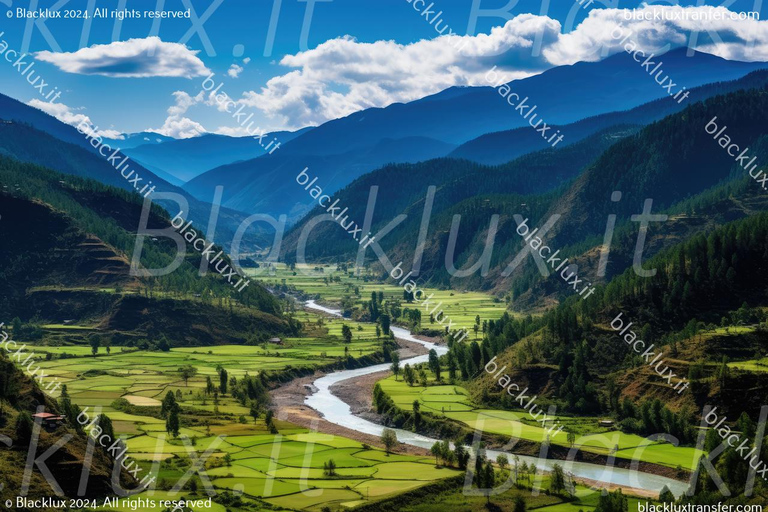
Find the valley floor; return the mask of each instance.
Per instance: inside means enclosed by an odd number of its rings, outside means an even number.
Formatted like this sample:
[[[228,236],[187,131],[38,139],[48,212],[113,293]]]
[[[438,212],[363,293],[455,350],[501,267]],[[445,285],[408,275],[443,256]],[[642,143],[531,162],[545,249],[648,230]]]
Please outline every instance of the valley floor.
[[[318,413],[303,403],[318,375],[295,378],[271,391],[277,434],[270,431],[263,417],[254,420],[247,408],[225,392],[215,397],[205,392],[207,377],[218,387],[219,367],[238,379],[264,371],[281,371],[291,368],[319,369],[344,357],[365,358],[382,350],[374,324],[330,317],[297,308],[289,314],[305,325],[304,335],[256,345],[228,345],[174,348],[163,351],[124,347],[99,348],[94,356],[91,347],[81,342],[96,326],[45,325],[43,341],[29,344],[46,374],[65,383],[72,401],[93,415],[102,411],[112,420],[116,434],[126,438],[130,457],[139,461],[142,469],[156,477],[158,487],[139,496],[163,496],[188,469],[195,454],[211,451],[204,466],[216,493],[214,510],[252,510],[261,506],[318,511],[326,506],[343,509],[381,499],[386,500],[460,473],[451,467],[436,467],[434,458],[426,450],[401,444],[391,456],[382,452],[380,439],[324,420]],[[472,428],[483,417],[486,429],[507,435],[510,420],[533,436],[537,427],[521,420],[514,412],[478,409],[460,386],[410,387],[382,372],[343,382],[331,391],[351,405],[354,413],[375,421],[380,419],[371,408],[372,388],[381,381],[402,408],[419,399],[425,409]],[[460,325],[470,328],[478,314],[483,320],[499,318],[505,307],[486,295],[434,290],[444,302],[444,306]],[[389,297],[402,297],[402,289],[347,277],[338,281],[328,279],[329,304],[334,304],[359,286],[358,302],[375,290]],[[158,414],[158,406],[170,391],[182,407],[180,439],[166,435],[166,422]],[[532,500],[549,511],[592,509],[591,498],[569,503],[559,498]],[[323,280],[337,275],[328,267],[316,273],[305,291],[324,300]],[[425,353],[424,346],[399,340],[401,360]],[[186,487],[179,496],[203,496],[205,480],[196,478],[196,488]],[[584,445],[589,445],[603,434],[584,431]],[[641,444],[623,434],[622,451]],[[333,459],[338,476],[324,474],[323,466]],[[342,338],[342,325],[351,327],[352,341],[345,344]],[[186,381],[178,369],[192,365],[196,370]],[[587,487],[578,486],[582,497],[595,493]],[[446,504],[462,498],[447,491]],[[571,419],[575,422],[591,423],[595,418]],[[653,446],[643,453],[654,453]]]

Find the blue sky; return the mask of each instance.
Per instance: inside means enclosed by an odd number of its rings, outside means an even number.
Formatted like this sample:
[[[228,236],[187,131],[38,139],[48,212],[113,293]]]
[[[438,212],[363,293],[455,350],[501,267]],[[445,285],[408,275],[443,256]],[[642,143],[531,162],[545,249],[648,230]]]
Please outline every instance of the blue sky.
[[[45,52],[35,65],[43,79],[63,91],[57,102],[64,106],[49,111],[71,121],[86,116],[102,130],[133,132],[150,128],[168,132],[171,136],[192,136],[196,130],[238,134],[237,122],[201,94],[204,71],[216,73],[214,79],[234,101],[243,101],[261,128],[294,128],[347,114],[356,109],[415,99],[452,85],[479,85],[483,71],[493,65],[500,65],[519,78],[561,64],[592,58],[579,45],[593,35],[583,26],[584,37],[575,35],[581,22],[608,4],[625,10],[639,7],[640,1],[596,1],[584,9],[571,0],[434,0],[433,11],[443,11],[441,18],[458,37],[475,25],[468,35],[489,34],[496,27],[498,42],[475,37],[470,43],[479,45],[464,59],[445,55],[444,45],[425,45],[418,42],[439,37],[433,25],[407,0],[223,0],[166,0],[164,10],[184,10],[190,5],[198,17],[210,14],[202,26],[208,42],[196,31],[184,38],[193,25],[189,19],[166,19],[155,25],[150,19],[123,20],[117,39],[115,19],[93,19],[88,25],[77,19],[52,19],[45,22],[43,31],[32,21],[15,18],[17,8],[51,8],[58,2],[42,0],[0,0],[0,30],[10,49]],[[154,36],[175,46],[158,46],[159,56],[167,52],[173,62],[188,62],[183,70],[156,71],[160,74],[186,73],[194,76],[107,76],[82,67],[85,59],[69,55],[83,48]],[[18,73],[0,61],[0,91],[26,103],[40,97]],[[90,0],[95,8],[156,10],[156,0]],[[740,42],[726,28],[719,53],[740,59]],[[525,41],[536,33],[543,34],[543,56],[530,59]],[[726,4],[731,11],[760,11],[761,0],[737,0]],[[676,40],[674,36],[686,31],[678,25],[673,31],[645,42],[652,46]],[[768,34],[762,22],[749,26],[749,37],[757,33],[759,51]],[[498,9],[514,3],[509,15],[472,16],[474,11]],[[59,11],[88,9],[88,0],[70,0]],[[301,47],[301,34],[308,9],[313,10],[305,48]],[[658,4],[720,6],[723,2],[667,1]],[[182,59],[174,57],[181,41],[189,51]],[[133,68],[134,61],[112,66],[119,71]],[[270,35],[270,19],[276,19],[273,41]],[[559,34],[570,34],[574,37],[557,41]],[[504,35],[499,31],[514,16]],[[597,20],[589,30],[600,31]],[[13,11],[14,17],[7,18],[4,11]],[[568,44],[578,49],[571,56]],[[707,34],[697,40],[707,44]],[[349,35],[354,41],[337,39]]]

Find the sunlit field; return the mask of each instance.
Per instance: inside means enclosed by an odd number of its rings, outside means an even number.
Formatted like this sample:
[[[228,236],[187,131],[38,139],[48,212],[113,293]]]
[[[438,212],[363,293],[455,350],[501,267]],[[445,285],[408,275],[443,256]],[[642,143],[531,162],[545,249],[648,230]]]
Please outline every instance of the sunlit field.
[[[371,292],[382,292],[385,299],[390,298],[403,299],[403,288],[393,279],[389,279],[384,283],[378,283],[361,276],[350,277],[350,272],[342,272],[334,265],[297,265],[293,272],[285,264],[279,263],[270,268],[256,269],[248,272],[257,275],[256,279],[266,286],[271,287],[283,284],[294,287],[319,300],[321,304],[340,305],[343,296],[349,296],[359,305],[371,299]],[[424,311],[420,303],[415,302],[410,304],[403,302],[402,307],[422,308],[422,328],[440,328],[439,323],[429,324],[429,313],[434,307],[439,305],[437,311],[443,310],[446,317],[444,325],[448,324],[449,318],[453,323],[453,327],[471,329],[478,315],[482,320],[497,319],[505,312],[506,307],[503,301],[483,293],[416,287],[422,289],[427,297],[434,294],[430,301],[429,311]],[[470,332],[468,339],[475,339],[474,332]]]
[[[402,378],[395,380],[394,376],[378,381],[384,392],[391,397],[397,406],[406,410],[412,410],[414,400],[418,400],[422,410],[457,421],[471,428],[490,433],[513,437],[540,443],[546,440],[549,428],[553,424],[564,427],[562,432],[549,434],[551,444],[570,447],[567,437],[567,430],[577,433],[574,444],[582,450],[607,455],[614,452],[616,457],[659,464],[675,468],[694,469],[703,452],[692,447],[676,447],[669,443],[650,441],[641,436],[597,427],[598,417],[551,416],[546,429],[523,410],[510,411],[481,408],[474,404],[466,389],[457,385],[439,385],[432,375],[428,373],[428,386],[424,387],[418,384],[410,387]]]

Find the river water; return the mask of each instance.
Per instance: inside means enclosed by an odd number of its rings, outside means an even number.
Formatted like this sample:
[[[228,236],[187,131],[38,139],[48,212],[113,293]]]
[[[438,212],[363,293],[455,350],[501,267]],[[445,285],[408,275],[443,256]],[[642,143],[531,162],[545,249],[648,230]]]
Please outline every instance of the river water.
[[[380,436],[385,427],[352,414],[350,406],[331,393],[330,387],[335,384],[350,379],[389,369],[390,364],[386,363],[357,369],[337,371],[317,379],[313,383],[318,390],[305,399],[305,403],[320,413],[326,421],[367,434]],[[576,477],[585,478],[605,483],[609,483],[659,492],[665,484],[674,494],[679,496],[688,488],[687,484],[670,478],[622,468],[613,468],[589,463],[572,461],[559,461],[519,455],[521,462],[535,463],[539,470],[550,471],[555,463],[561,464],[566,472],[570,472]],[[400,442],[414,446],[428,449],[438,440],[408,431],[393,428]],[[416,338],[407,329],[391,326],[396,338],[420,344],[429,349],[435,349],[439,356],[447,353],[447,347],[433,344]],[[330,315],[341,317],[341,311],[319,305],[311,300],[305,303],[306,307],[320,311]],[[407,362],[411,364],[426,362],[429,356],[425,355],[401,360],[401,364]],[[493,459],[501,452],[487,449],[487,455]],[[511,454],[507,454],[508,458],[512,458]]]

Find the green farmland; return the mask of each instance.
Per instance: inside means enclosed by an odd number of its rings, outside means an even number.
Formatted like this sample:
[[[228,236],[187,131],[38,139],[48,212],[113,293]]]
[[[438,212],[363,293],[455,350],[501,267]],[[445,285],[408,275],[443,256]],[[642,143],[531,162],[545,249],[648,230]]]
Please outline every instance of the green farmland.
[[[200,453],[214,445],[213,456],[208,460],[206,473],[217,492],[242,492],[246,505],[259,500],[283,509],[319,510],[328,505],[349,507],[415,488],[440,478],[457,475],[458,471],[446,468],[436,469],[432,457],[420,458],[394,454],[388,456],[382,451],[368,448],[359,443],[341,437],[315,433],[284,423],[278,423],[280,434],[270,434],[260,420],[256,424],[213,427],[208,434],[204,429],[185,429],[182,433],[195,440],[195,447],[188,447]],[[147,461],[143,466],[156,472],[161,488],[180,479],[185,472],[175,462],[186,455],[188,448],[178,441],[166,439],[164,423],[150,420],[139,425],[140,432],[128,440],[129,452],[134,459]],[[159,500],[169,495],[167,491],[150,490],[136,496]],[[335,476],[324,475],[323,465],[332,459],[337,467]],[[113,418],[119,421],[136,422],[148,419],[117,414]],[[171,499],[206,497],[202,491],[195,495],[183,491]]]
[[[283,284],[294,287],[313,297],[320,299],[323,304],[339,305],[344,296],[350,296],[358,306],[369,300],[372,292],[382,292],[385,299],[403,299],[403,288],[393,279],[388,279],[384,284],[360,277],[350,277],[348,272],[337,271],[335,266],[323,266],[297,265],[295,271],[291,271],[286,265],[278,263],[274,267],[261,270],[256,278],[263,284],[270,287]],[[445,326],[451,319],[453,327],[470,329],[475,323],[476,316],[480,316],[481,320],[497,319],[507,310],[504,303],[484,293],[422,288],[427,297],[434,295],[430,302],[430,310],[439,304],[445,315]],[[440,328],[438,323],[430,324],[428,312],[423,311],[422,328]],[[417,302],[409,304],[403,302],[403,307],[416,308],[421,307]],[[474,332],[467,339],[475,339]],[[356,287],[359,295],[353,294]]]
[[[116,435],[126,439],[129,457],[141,464],[143,476],[149,472],[156,477],[157,487],[137,496],[156,500],[206,497],[200,488],[196,495],[187,488],[176,495],[169,495],[169,487],[185,474],[191,449],[200,454],[213,447],[206,464],[206,473],[217,492],[242,492],[243,510],[266,502],[276,510],[287,509],[318,510],[329,505],[346,507],[390,496],[457,473],[456,469],[436,469],[433,459],[386,453],[345,438],[315,433],[288,423],[274,420],[278,433],[270,433],[263,419],[252,420],[249,409],[225,393],[215,400],[203,393],[207,376],[219,385],[218,366],[226,369],[229,376],[237,379],[260,372],[327,365],[336,362],[347,353],[354,358],[381,352],[381,341],[376,339],[375,326],[347,320],[322,318],[310,312],[296,311],[294,317],[305,323],[308,336],[255,345],[230,345],[172,348],[166,352],[125,347],[99,347],[94,357],[91,347],[83,344],[44,345],[47,339],[59,340],[55,333],[61,326],[49,326],[52,336],[43,338],[43,343],[26,346],[50,381],[58,380],[66,385],[71,400],[92,417],[99,412],[106,414],[112,421]],[[175,393],[187,421],[182,422],[179,439],[166,434],[166,421],[148,412],[157,407],[168,392]],[[178,370],[184,366],[193,366],[197,372],[186,383]],[[352,328],[352,342],[346,345],[340,337],[343,324]],[[323,465],[333,459],[337,468],[335,476],[324,475]],[[240,508],[214,502],[212,510],[223,512]],[[114,408],[117,399],[125,399],[134,409]],[[68,330],[88,331],[88,327],[66,326]]]
[[[382,390],[391,397],[397,406],[410,411],[414,400],[418,400],[422,410],[460,422],[473,429],[538,442],[545,441],[547,431],[553,423],[549,422],[546,429],[523,410],[512,411],[478,408],[464,388],[457,385],[440,385],[430,374],[427,388],[419,385],[409,386],[404,380],[391,377],[379,381]],[[694,469],[703,452],[692,447],[676,447],[668,443],[650,441],[640,436],[597,427],[598,418],[588,417],[556,416],[551,419],[555,424],[564,426],[564,431],[550,435],[550,443],[569,447],[566,431],[578,433],[573,445],[587,451],[608,455],[617,447],[616,457],[653,463],[675,468]]]

